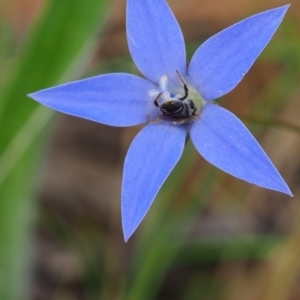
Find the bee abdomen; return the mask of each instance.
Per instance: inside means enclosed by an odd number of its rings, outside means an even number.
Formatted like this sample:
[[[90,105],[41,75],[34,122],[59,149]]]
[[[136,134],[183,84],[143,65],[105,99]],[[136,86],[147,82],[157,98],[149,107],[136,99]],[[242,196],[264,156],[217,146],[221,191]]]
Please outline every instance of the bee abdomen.
[[[179,101],[175,100],[171,100],[164,103],[160,106],[160,108],[163,114],[168,116],[179,117],[184,117],[188,115],[189,114],[188,109],[186,103]]]

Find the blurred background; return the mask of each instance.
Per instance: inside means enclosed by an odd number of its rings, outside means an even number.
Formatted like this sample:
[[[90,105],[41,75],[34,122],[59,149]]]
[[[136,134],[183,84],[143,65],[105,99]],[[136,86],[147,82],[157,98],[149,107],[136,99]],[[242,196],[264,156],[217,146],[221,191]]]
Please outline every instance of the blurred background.
[[[120,196],[122,169],[125,154],[131,141],[140,128],[114,128],[53,112],[26,97],[28,93],[68,81],[109,72],[126,72],[139,74],[128,53],[125,30],[125,0],[1,0],[0,5],[0,261],[0,300],[31,299],[38,300],[98,299],[161,300],[178,299],[235,300],[300,300],[300,185],[300,1],[294,0],[281,26],[261,56],[236,89],[221,99],[220,104],[239,116],[257,138],[294,193],[294,198],[247,184],[220,171],[203,160],[189,142],[181,160],[163,187],[144,221],[128,243],[124,242],[121,229]],[[186,40],[189,59],[203,41],[220,30],[251,15],[287,3],[280,0],[209,0],[168,0],[181,26]]]

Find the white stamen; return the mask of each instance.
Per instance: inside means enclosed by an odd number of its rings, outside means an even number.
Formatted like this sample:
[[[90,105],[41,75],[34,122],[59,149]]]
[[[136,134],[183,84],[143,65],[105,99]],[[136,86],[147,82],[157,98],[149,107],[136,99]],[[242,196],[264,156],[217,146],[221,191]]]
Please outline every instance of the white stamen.
[[[152,97],[157,97],[159,95],[160,91],[153,89],[151,89],[148,93],[149,96]]]
[[[170,93],[167,91],[163,92],[161,95],[161,99],[163,99],[163,102],[166,102],[171,100]]]
[[[162,92],[164,92],[168,91],[167,87],[168,83],[168,77],[165,75],[164,75],[160,78],[159,83],[159,85]]]

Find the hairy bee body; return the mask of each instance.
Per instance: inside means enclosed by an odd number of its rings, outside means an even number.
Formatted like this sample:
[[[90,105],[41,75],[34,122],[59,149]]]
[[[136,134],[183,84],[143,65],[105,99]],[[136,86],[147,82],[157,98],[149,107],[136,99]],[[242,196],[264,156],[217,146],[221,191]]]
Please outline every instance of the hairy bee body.
[[[162,114],[159,118],[164,120],[171,121],[176,124],[181,124],[197,119],[196,112],[196,108],[193,100],[187,98],[189,92],[188,87],[181,76],[178,71],[176,71],[183,86],[184,90],[184,94],[182,97],[176,96],[173,94],[167,93],[168,97],[163,97],[164,101],[161,103],[158,101],[164,92],[159,93],[154,101],[155,106],[159,108]]]
[[[179,121],[185,122],[194,118],[196,109],[195,108],[193,101],[188,99],[184,101],[175,99],[177,100],[170,100],[165,102],[160,105],[156,102],[155,101],[155,105],[159,107],[162,113],[162,119],[175,122]]]

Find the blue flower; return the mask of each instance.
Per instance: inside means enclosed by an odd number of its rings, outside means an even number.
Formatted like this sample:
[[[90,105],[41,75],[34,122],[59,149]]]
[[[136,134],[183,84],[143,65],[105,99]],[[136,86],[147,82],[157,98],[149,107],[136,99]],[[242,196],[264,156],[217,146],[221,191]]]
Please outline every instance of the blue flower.
[[[220,32],[209,39],[200,46],[187,67],[184,40],[179,26],[173,14],[164,0],[128,0],[127,9],[127,36],[130,52],[138,68],[146,79],[131,74],[121,73],[102,75],[39,91],[29,96],[35,100],[58,111],[113,126],[130,126],[147,123],[134,139],[128,151],[124,166],[122,192],[122,221],[125,241],[131,236],[145,216],[160,188],[182,155],[187,133],[201,155],[209,162],[224,171],[238,178],[259,186],[292,195],[289,188],[258,143],[239,119],[229,111],[211,102],[232,90],[242,79],[271,38],[284,17],[289,5],[266,11],[248,18]]]

